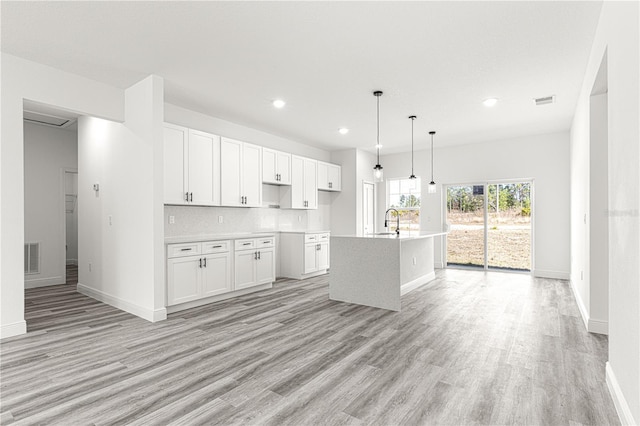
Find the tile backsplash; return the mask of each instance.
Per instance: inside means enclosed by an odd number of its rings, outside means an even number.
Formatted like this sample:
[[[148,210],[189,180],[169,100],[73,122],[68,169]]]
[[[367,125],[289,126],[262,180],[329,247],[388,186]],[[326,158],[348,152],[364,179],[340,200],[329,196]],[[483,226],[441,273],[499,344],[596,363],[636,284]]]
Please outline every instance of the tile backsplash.
[[[165,205],[164,211],[165,219],[165,237],[175,237],[205,234],[209,235],[251,232],[274,231],[283,231],[330,230],[330,194],[319,193],[319,205],[317,210],[294,210],[264,207],[257,208],[214,207]],[[174,216],[174,224],[169,223],[169,216]],[[219,216],[222,216],[223,223],[219,223]]]

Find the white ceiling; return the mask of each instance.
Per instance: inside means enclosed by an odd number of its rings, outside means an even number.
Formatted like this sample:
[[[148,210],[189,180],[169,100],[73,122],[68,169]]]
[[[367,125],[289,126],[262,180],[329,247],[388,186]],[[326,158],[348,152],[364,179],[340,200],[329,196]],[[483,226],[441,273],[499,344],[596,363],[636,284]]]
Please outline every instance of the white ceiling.
[[[459,144],[559,131],[569,129],[602,5],[600,1],[538,2],[308,2],[15,2],[1,1],[2,51],[124,88],[153,73],[165,79],[165,101],[308,144],[331,150],[353,147],[373,150],[376,134],[376,100],[372,92],[380,89],[382,154],[410,150],[410,115],[418,115],[415,125],[416,150],[428,147],[428,130],[436,130],[436,145]],[[556,104],[536,107],[531,99],[556,94]],[[480,102],[489,96],[501,99],[494,108],[485,108]],[[287,105],[279,111],[270,105],[274,98],[286,99]],[[336,132],[343,125],[351,130],[345,137]]]

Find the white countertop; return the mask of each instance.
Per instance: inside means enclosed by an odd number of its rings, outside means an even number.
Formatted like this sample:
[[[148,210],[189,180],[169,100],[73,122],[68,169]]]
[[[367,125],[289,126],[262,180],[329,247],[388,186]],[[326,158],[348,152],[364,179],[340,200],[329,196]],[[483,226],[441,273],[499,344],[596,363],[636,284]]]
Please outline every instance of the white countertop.
[[[169,237],[165,238],[165,244],[173,244],[195,242],[228,240],[232,239],[255,238],[274,236],[278,231],[270,231],[266,232],[251,232],[243,233],[221,234],[204,234],[187,236]]]
[[[406,233],[402,233],[402,231],[398,237],[395,233],[380,233],[361,235],[343,235],[333,236],[330,238],[348,238],[371,239],[394,240],[409,240],[426,238],[430,238],[447,234],[447,232],[428,232],[426,231],[419,234],[410,235]]]
[[[325,233],[329,233],[332,231],[326,230],[308,230],[304,231],[296,230],[282,230],[284,231],[279,231],[277,232],[284,233],[288,233],[307,234],[314,234]]]

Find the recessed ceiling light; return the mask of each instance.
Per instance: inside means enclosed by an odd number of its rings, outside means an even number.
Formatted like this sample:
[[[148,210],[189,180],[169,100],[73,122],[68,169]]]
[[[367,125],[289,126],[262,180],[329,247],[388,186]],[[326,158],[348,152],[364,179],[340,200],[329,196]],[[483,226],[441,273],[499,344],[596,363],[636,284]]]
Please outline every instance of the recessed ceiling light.
[[[338,130],[340,134],[345,135],[349,132],[349,129],[347,128],[341,128]]]
[[[279,109],[284,107],[286,103],[286,102],[280,99],[277,99],[272,102],[272,103],[275,108],[279,108]]]
[[[488,98],[483,101],[483,104],[488,107],[492,107],[493,106],[497,103],[498,99],[496,98]]]

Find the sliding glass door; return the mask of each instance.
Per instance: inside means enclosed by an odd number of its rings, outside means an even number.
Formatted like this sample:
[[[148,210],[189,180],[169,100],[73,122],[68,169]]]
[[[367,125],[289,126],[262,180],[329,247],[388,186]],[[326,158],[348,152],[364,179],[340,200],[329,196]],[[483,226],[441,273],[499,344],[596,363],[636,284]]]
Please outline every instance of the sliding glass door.
[[[484,237],[485,223],[485,212],[484,185],[479,185],[447,186],[447,222],[449,226],[449,232],[447,236],[447,266],[463,266],[484,268],[485,262],[485,241]]]
[[[531,181],[490,183],[466,185],[446,185],[447,200],[446,211],[446,219],[449,230],[446,246],[447,266],[517,271],[530,271],[532,262],[531,257]]]

